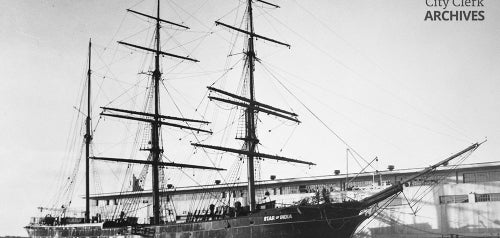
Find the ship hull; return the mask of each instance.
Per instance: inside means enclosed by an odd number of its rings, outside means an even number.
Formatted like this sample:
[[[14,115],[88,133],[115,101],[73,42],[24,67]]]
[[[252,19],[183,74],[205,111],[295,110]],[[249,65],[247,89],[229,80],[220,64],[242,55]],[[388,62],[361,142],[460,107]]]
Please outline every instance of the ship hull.
[[[247,216],[226,219],[200,218],[207,220],[188,223],[166,224],[154,226],[137,226],[116,228],[107,228],[103,226],[84,226],[83,224],[79,227],[62,226],[58,227],[26,227],[30,237],[101,237],[138,237],[136,236],[179,238],[291,238],[347,238],[352,236],[356,229],[369,215],[359,214],[360,210],[349,206],[322,205],[320,206],[305,206],[266,210]]]

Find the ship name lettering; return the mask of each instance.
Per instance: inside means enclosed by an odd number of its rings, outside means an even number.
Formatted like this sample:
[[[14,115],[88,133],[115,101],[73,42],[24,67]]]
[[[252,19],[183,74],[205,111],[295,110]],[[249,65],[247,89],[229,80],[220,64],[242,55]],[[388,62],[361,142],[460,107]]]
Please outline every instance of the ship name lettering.
[[[268,216],[266,216],[262,219],[265,221],[283,220],[292,219],[292,215],[290,214],[286,214],[284,215]]]

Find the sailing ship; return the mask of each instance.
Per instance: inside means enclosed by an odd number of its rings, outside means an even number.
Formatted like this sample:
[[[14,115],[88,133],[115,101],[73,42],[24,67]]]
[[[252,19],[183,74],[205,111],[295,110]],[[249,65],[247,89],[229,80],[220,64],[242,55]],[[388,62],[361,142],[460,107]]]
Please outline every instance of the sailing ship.
[[[481,143],[475,143],[455,154],[423,170],[419,173],[360,200],[347,200],[339,202],[331,202],[327,197],[321,202],[312,203],[307,201],[283,207],[276,207],[274,200],[259,204],[256,199],[255,159],[269,159],[286,162],[313,165],[311,162],[258,152],[259,139],[256,132],[257,113],[263,113],[298,123],[298,114],[257,101],[255,97],[255,79],[254,75],[256,56],[254,41],[258,39],[289,47],[290,45],[255,33],[252,7],[255,1],[271,7],[279,7],[275,4],[262,0],[246,0],[246,16],[248,20],[246,29],[241,29],[216,20],[217,25],[245,35],[247,44],[245,48],[245,70],[247,74],[246,95],[240,95],[209,86],[208,90],[217,96],[209,96],[210,100],[232,105],[244,109],[244,136],[236,139],[243,140],[243,146],[239,149],[200,143],[191,143],[195,147],[226,152],[236,154],[245,160],[247,167],[247,204],[243,207],[239,201],[224,211],[214,211],[216,207],[211,205],[205,214],[196,214],[203,219],[189,219],[182,221],[162,221],[161,210],[160,167],[174,167],[213,170],[224,170],[216,167],[166,162],[162,161],[161,126],[169,126],[208,134],[212,132],[190,124],[208,124],[207,121],[162,115],[160,111],[160,96],[159,92],[162,75],[160,68],[160,60],[161,56],[196,62],[197,60],[186,56],[182,56],[162,51],[160,33],[161,23],[187,29],[189,27],[160,18],[160,1],[158,0],[156,16],[151,16],[131,9],[127,11],[155,21],[154,49],[121,41],[117,43],[154,54],[154,69],[151,75],[153,92],[152,102],[153,112],[143,112],[117,108],[105,107],[100,115],[146,123],[150,126],[150,144],[148,160],[139,160],[91,156],[90,148],[93,138],[91,127],[91,67],[90,54],[92,45],[89,41],[89,58],[87,76],[87,103],[85,143],[85,176],[86,180],[85,199],[85,210],[83,218],[59,218],[47,216],[37,220],[25,227],[30,237],[115,237],[120,236],[131,237],[136,236],[214,238],[304,238],[308,237],[321,238],[338,238],[351,237],[361,223],[373,215],[379,204],[403,191],[405,184],[419,177],[427,175],[443,165],[447,165],[451,160],[470,154],[479,147]],[[152,172],[152,218],[148,224],[139,224],[135,218],[122,213],[118,219],[103,221],[100,217],[91,215],[90,206],[90,160],[97,160],[149,165]]]

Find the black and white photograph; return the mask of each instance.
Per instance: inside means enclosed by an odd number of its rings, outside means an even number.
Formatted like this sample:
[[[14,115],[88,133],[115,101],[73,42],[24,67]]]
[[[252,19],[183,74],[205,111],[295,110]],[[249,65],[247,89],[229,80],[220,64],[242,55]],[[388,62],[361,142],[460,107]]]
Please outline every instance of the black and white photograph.
[[[0,237],[84,237],[271,238],[429,238],[500,237],[500,1],[495,0],[0,0],[0,188]]]

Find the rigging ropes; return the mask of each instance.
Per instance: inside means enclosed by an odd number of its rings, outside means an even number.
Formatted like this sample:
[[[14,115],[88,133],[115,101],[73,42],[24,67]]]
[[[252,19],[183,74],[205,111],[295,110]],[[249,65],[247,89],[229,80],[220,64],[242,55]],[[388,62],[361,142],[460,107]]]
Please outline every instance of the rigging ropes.
[[[332,134],[339,140],[347,147],[351,150],[360,158],[366,163],[369,164],[367,160],[362,156],[344,139],[329,126],[314,112],[287,87],[280,80],[260,61],[258,61],[263,67],[272,77],[274,79],[298,102],[317,120]]]

